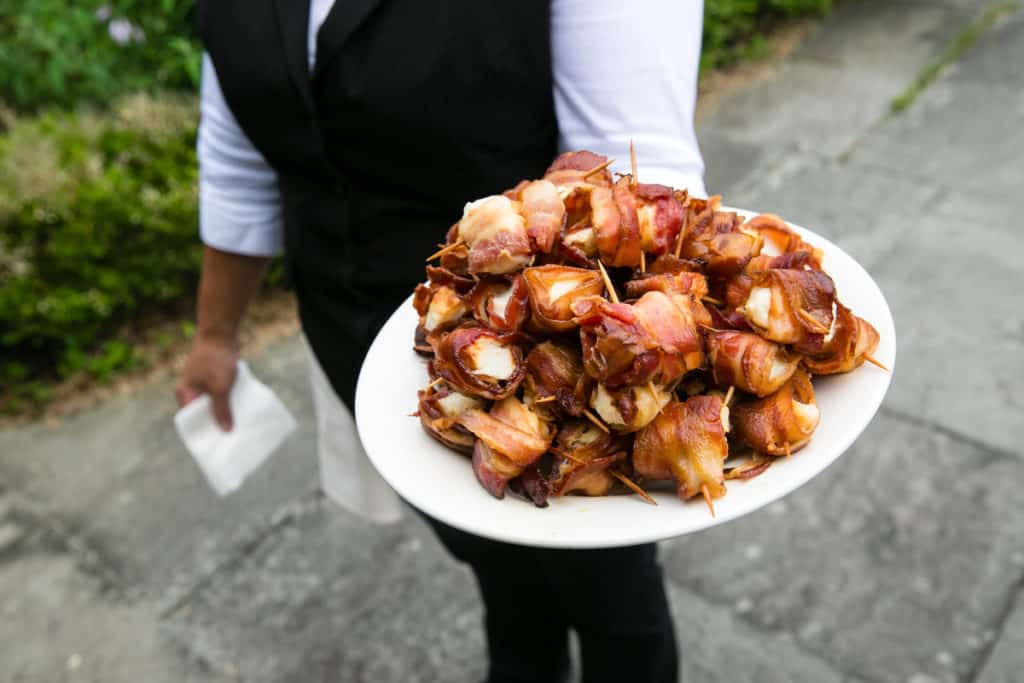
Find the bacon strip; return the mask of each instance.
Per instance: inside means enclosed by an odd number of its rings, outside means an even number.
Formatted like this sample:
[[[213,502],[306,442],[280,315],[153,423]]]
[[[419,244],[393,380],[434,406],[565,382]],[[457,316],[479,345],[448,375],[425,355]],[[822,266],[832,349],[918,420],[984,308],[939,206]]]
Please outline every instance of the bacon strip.
[[[555,185],[546,179],[528,183],[521,190],[522,213],[525,220],[527,233],[534,251],[547,253],[551,251],[565,224],[566,209]]]
[[[488,399],[502,399],[514,393],[525,376],[522,350],[515,343],[516,335],[496,332],[480,327],[463,326],[453,330],[439,340],[432,340],[435,354],[434,367],[436,373],[461,392]],[[502,353],[505,349],[511,358],[511,372],[506,377],[497,377],[486,373],[485,363],[488,359],[488,352]]]
[[[732,410],[732,423],[737,435],[757,452],[778,456],[797,451],[808,443],[819,422],[820,415],[814,400],[814,394],[809,375],[799,369],[777,393],[759,400],[738,403]]]
[[[763,397],[776,392],[789,380],[799,365],[800,356],[788,352],[784,347],[764,339],[756,334],[736,331],[718,331],[708,335],[706,342],[714,380],[721,387],[735,386],[744,391]]]
[[[797,344],[800,351],[811,352],[819,350],[825,332],[831,328],[835,298],[835,289],[831,278],[821,271],[811,270],[771,269],[764,272],[756,279],[748,297],[741,310],[751,327],[767,339],[784,344]]]
[[[608,266],[619,267],[637,267],[640,262],[641,247],[639,223],[637,213],[637,200],[630,188],[628,178],[623,177],[611,188],[595,188],[591,194],[591,204],[593,223],[596,233],[596,240],[601,260]]]
[[[605,286],[598,271],[555,265],[526,268],[523,273],[529,292],[529,301],[532,314],[531,327],[539,331],[562,332],[573,330],[577,326],[573,319],[572,304],[579,299],[600,294]]]
[[[816,268],[820,269],[823,255],[822,250],[815,248],[807,243],[781,218],[774,214],[767,213],[756,216],[745,223],[744,228],[754,231],[761,235],[764,240],[764,252],[774,256],[794,252],[806,251],[813,261]]]
[[[511,282],[504,280],[480,280],[466,297],[476,320],[493,330],[504,332],[518,331],[529,317],[529,292],[524,277],[520,274],[512,278]]]
[[[855,315],[845,306],[837,302],[835,324],[823,342],[821,352],[804,358],[804,364],[812,373],[821,375],[845,373],[852,371],[864,363],[865,356],[873,354],[880,341],[879,333],[871,324]]]
[[[470,273],[482,273],[501,274],[515,272],[529,264],[532,258],[532,251],[524,219],[520,214],[516,203],[501,195],[495,195],[467,204],[463,217],[458,224],[458,238],[469,246],[468,269]]]
[[[483,407],[483,403],[478,399],[444,388],[435,391],[421,390],[418,394],[419,399],[418,414],[422,426],[427,433],[445,445],[468,455],[472,453],[475,439],[469,432],[457,424],[457,418],[466,410]]]
[[[678,235],[683,223],[684,213],[683,207],[675,197],[673,189],[663,185],[651,184],[638,184],[633,191],[638,201],[637,211],[642,249],[646,252],[657,255],[665,254],[674,248]]]
[[[693,396],[682,403],[675,401],[666,406],[659,416],[637,435],[633,453],[634,471],[647,480],[676,480],[679,498],[685,500],[700,494],[705,485],[711,497],[718,498],[726,494],[724,464],[728,456],[727,429],[723,416],[727,411],[720,397],[709,395]]]
[[[673,384],[688,371],[700,367],[704,361],[703,343],[697,324],[708,324],[710,320],[702,306],[687,296],[678,295],[670,296],[658,291],[646,292],[635,304],[614,304],[597,297],[579,300],[573,306],[576,322],[580,324],[585,368],[588,374],[610,387],[653,381],[663,385]]]
[[[697,259],[705,263],[708,275],[727,276],[740,272],[751,258],[758,255],[761,241],[757,236],[742,232],[739,228],[742,222],[737,214],[717,211],[709,206],[700,213],[693,212],[688,219],[689,228],[683,240],[681,254],[684,258]]]
[[[527,374],[526,383],[529,390],[536,398],[554,397],[559,408],[569,415],[580,416],[586,407],[586,390],[581,355],[576,349],[565,344],[546,341],[534,347],[527,356],[526,361]]]
[[[556,438],[557,447],[554,451],[556,456],[551,475],[551,495],[560,496],[575,492],[582,495],[599,496],[607,494],[615,485],[615,480],[608,471],[609,467],[626,459],[629,442],[627,438],[607,434],[586,421],[569,421],[561,428]]]
[[[634,279],[626,282],[625,288],[628,298],[638,298],[648,291],[660,291],[667,294],[692,294],[698,301],[709,295],[707,278],[702,273],[682,271],[675,273],[666,273],[658,274],[648,271],[648,273],[639,275]]]

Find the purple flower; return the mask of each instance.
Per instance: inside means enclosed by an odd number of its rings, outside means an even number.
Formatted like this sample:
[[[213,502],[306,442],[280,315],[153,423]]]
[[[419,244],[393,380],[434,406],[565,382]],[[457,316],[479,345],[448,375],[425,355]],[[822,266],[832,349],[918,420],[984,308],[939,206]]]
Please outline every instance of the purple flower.
[[[126,45],[132,40],[135,26],[128,20],[123,18],[118,18],[111,21],[108,26],[108,33],[111,39],[119,45]]]
[[[100,5],[96,10],[94,14],[96,20],[105,22],[111,18],[112,14],[112,9],[110,5]]]

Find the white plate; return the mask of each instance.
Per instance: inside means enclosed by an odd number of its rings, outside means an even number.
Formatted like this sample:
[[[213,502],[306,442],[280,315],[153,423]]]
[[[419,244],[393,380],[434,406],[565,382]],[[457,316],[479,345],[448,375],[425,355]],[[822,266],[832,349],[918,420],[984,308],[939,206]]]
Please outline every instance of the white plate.
[[[654,493],[658,506],[649,505],[634,495],[550,498],[548,508],[539,508],[510,494],[498,501],[476,482],[469,458],[446,448],[425,433],[417,418],[408,416],[417,408],[417,391],[427,384],[425,361],[412,350],[417,316],[409,299],[390,318],[371,346],[360,374],[356,399],[356,418],[359,435],[369,457],[386,481],[408,502],[441,521],[474,534],[508,542],[534,546],[576,548],[614,547],[659,540],[699,531],[748,514],[797,489],[841,456],[854,442],[874,416],[890,384],[891,374],[868,364],[849,374],[813,378],[821,420],[810,444],[790,458],[779,459],[765,473],[749,481],[728,481],[726,496],[715,501],[716,517],[712,518],[700,497],[684,503],[671,492]],[[894,323],[884,296],[869,274],[839,247],[806,229],[794,226],[808,242],[824,249],[824,269],[834,278],[841,301],[877,328],[882,339],[874,357],[892,370],[896,350]]]

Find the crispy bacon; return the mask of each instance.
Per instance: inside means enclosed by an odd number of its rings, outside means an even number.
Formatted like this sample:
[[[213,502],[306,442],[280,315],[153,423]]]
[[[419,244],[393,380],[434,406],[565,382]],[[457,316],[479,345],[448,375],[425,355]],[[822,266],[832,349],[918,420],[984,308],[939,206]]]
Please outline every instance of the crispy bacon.
[[[500,274],[516,272],[532,261],[532,251],[525,223],[516,203],[501,195],[494,195],[467,204],[462,218],[458,225],[458,238],[465,242],[469,249],[468,258],[468,269],[470,273],[483,273]]]
[[[525,468],[535,462],[548,449],[553,435],[551,428],[526,406],[511,396],[496,403],[488,413],[478,409],[467,410],[458,416],[457,422],[477,438],[473,455],[473,467],[482,486],[496,497],[501,498],[508,481],[522,473]]]
[[[507,490],[531,502],[537,507],[543,508],[548,506],[547,500],[551,493],[551,485],[549,480],[545,477],[537,463],[534,463],[524,469],[520,475],[509,482]]]
[[[809,356],[804,359],[804,364],[812,373],[824,375],[849,372],[860,366],[865,361],[865,356],[873,354],[879,344],[880,338],[878,332],[871,324],[855,315],[845,306],[837,302],[836,307],[836,315],[833,328],[823,341],[821,352],[813,356]]]
[[[691,294],[699,301],[708,295],[708,285],[706,277],[702,273],[682,271],[674,274],[666,273],[660,274],[650,273],[638,274],[634,279],[627,282],[625,286],[627,296],[631,298],[638,298],[648,291],[660,291],[667,294]]]
[[[709,334],[706,340],[709,359],[715,383],[722,387],[735,386],[744,391],[763,397],[775,392],[787,382],[796,370],[800,361],[800,356],[788,352],[784,347],[764,339],[757,334],[737,331],[720,331]]]
[[[483,407],[483,402],[478,398],[466,395],[444,386],[435,390],[423,390],[419,392],[418,416],[424,429],[429,435],[448,446],[467,455],[472,454],[475,439],[472,434],[457,424],[457,418],[466,410]]]
[[[798,345],[798,350],[809,352],[819,348],[823,338],[831,328],[835,298],[835,289],[831,278],[822,271],[810,270],[770,269],[757,276],[741,311],[751,327],[765,338],[780,343]]]
[[[744,227],[761,235],[764,241],[764,253],[774,256],[801,251],[806,252],[813,262],[816,269],[820,269],[823,256],[822,250],[815,248],[804,241],[783,219],[776,215],[768,213],[758,215],[746,222]]]
[[[435,354],[434,367],[436,373],[461,392],[488,399],[502,399],[515,392],[525,375],[522,350],[515,342],[517,336],[513,334],[499,333],[484,328],[464,325],[453,330],[439,339],[432,339]]]
[[[623,433],[631,433],[641,429],[651,422],[672,398],[672,393],[650,382],[642,386],[627,386],[611,389],[602,384],[598,384],[591,395],[590,405],[610,429]]]
[[[555,185],[547,180],[539,180],[528,183],[521,189],[520,198],[522,205],[522,213],[525,220],[527,233],[533,250],[546,253],[551,251],[565,224],[566,209]]]
[[[689,296],[669,295],[659,291],[650,291],[633,304],[615,304],[598,297],[580,299],[572,305],[576,322],[580,324],[585,370],[594,378],[612,388],[628,384],[643,384],[651,380],[664,385],[673,384],[688,371],[700,367],[704,361],[703,342],[696,325],[710,323],[706,310]]]
[[[537,460],[547,449],[552,436],[546,424],[534,412],[512,395],[495,403],[489,413],[479,409],[471,409],[462,413],[456,418],[459,423],[494,450],[518,465],[525,466]]]
[[[642,249],[646,252],[657,255],[665,254],[673,249],[684,219],[684,208],[675,197],[673,189],[662,185],[641,183],[635,187],[634,194],[638,201],[637,211]]]
[[[658,417],[637,435],[633,453],[634,472],[644,478],[652,480],[674,480],[677,484],[679,497],[684,500],[701,494],[704,485],[713,499],[725,495],[724,463],[728,456],[726,433],[728,429],[728,409],[717,395],[692,396],[683,403],[674,401],[666,406]]]
[[[555,397],[555,403],[561,410],[570,415],[578,416],[582,414],[587,402],[587,384],[584,380],[583,366],[580,352],[568,344],[545,341],[533,348],[527,356],[526,361],[527,374],[526,385],[531,395],[537,399]]]
[[[636,198],[629,186],[629,179],[625,177],[619,179],[612,188],[595,188],[591,194],[592,219],[600,258],[606,265],[616,267],[637,267],[640,262],[641,247]]]
[[[577,152],[566,152],[557,157],[545,172],[544,178],[556,185],[565,186],[588,185],[609,187],[613,184],[611,174],[607,169],[583,178],[584,174],[606,162],[607,157],[587,151],[579,151]]]
[[[598,271],[555,265],[545,265],[526,269],[523,274],[529,290],[529,301],[532,314],[531,327],[539,331],[563,332],[575,329],[576,325],[573,319],[572,304],[581,298],[600,294],[605,287]]]
[[[523,275],[519,274],[509,280],[502,279],[480,280],[466,297],[473,313],[474,318],[482,324],[496,331],[507,332],[518,331],[529,317],[529,291]]]
[[[740,228],[742,221],[736,213],[715,211],[710,206],[702,212],[693,214],[688,218],[689,227],[682,243],[681,255],[686,258],[700,260],[706,264],[707,274],[715,276],[727,276],[741,271],[751,258],[758,255],[761,241],[757,236],[743,232]]]
[[[556,455],[551,476],[551,493],[557,497],[573,493],[590,496],[606,495],[615,485],[616,481],[609,471],[611,466],[626,459],[630,443],[629,437],[607,434],[587,421],[570,421],[563,425],[556,438],[557,448],[553,449]]]
[[[732,420],[737,436],[758,452],[777,456],[795,452],[807,444],[819,422],[820,415],[814,399],[814,394],[809,375],[801,369],[780,390],[766,398],[738,403],[732,410]]]

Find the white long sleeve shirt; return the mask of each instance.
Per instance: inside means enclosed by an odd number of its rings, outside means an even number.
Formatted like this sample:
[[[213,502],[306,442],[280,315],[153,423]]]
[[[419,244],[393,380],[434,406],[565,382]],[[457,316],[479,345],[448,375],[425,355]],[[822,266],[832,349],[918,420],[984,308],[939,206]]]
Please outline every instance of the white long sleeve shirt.
[[[635,141],[640,180],[671,185],[704,196],[703,165],[693,126],[703,10],[702,0],[551,0],[551,39],[554,99],[561,151],[587,149],[616,159],[612,171],[629,172],[629,139]],[[202,67],[201,114],[197,147],[200,169],[200,233],[204,244],[227,252],[270,257],[282,251],[283,217],[276,174],[241,129],[225,102],[212,61],[205,54]],[[315,64],[316,35],[336,0],[311,0],[307,45],[310,69]]]

